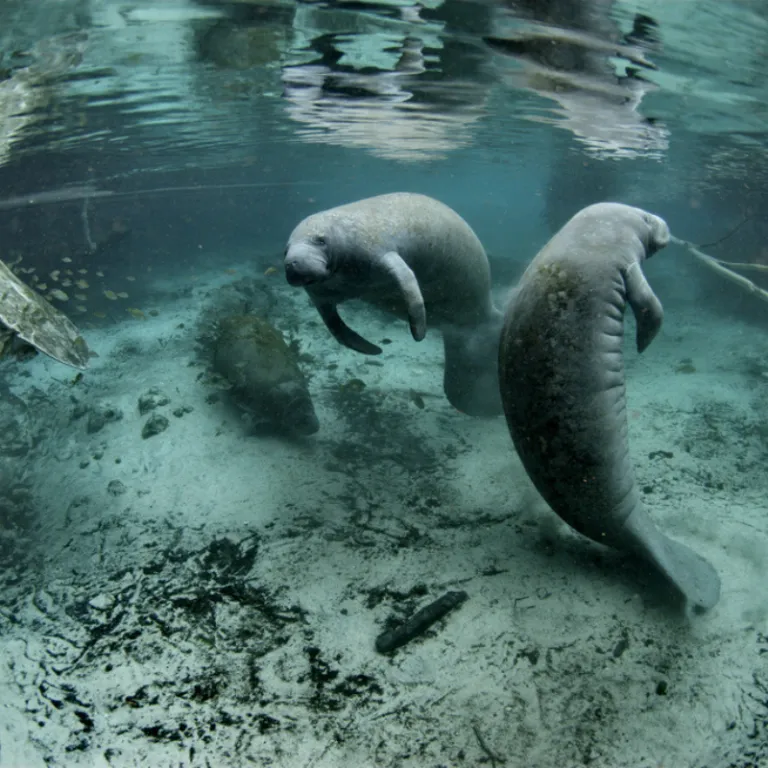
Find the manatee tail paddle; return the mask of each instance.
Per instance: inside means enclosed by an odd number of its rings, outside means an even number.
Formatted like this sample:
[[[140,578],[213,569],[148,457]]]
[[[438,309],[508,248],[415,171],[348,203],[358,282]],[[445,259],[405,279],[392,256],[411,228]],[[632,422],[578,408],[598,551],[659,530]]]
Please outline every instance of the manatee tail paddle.
[[[622,532],[627,547],[655,567],[681,594],[696,611],[704,611],[713,607],[718,601],[720,594],[720,580],[718,574],[710,563],[685,545],[666,536],[655,526],[644,508],[638,507],[625,522]]]

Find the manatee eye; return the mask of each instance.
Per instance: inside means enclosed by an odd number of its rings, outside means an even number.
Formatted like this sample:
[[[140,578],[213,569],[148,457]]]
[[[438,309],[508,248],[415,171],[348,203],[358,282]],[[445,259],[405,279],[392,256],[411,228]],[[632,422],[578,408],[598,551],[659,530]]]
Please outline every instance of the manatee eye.
[[[325,246],[327,242],[325,237],[321,235],[318,235],[313,238],[314,239],[314,243],[319,246]]]

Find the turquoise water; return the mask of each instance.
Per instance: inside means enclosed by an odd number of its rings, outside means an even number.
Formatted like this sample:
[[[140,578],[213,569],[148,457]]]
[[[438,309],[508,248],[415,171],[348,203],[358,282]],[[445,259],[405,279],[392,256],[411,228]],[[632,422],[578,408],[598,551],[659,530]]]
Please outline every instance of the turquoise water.
[[[765,571],[768,360],[765,137],[768,13],[761,2],[381,0],[377,2],[132,2],[62,0],[0,7],[0,260],[70,321],[93,354],[81,372],[46,354],[8,354],[0,370],[0,767],[135,765],[410,766],[557,766],[721,768],[768,765]],[[284,250],[294,227],[313,213],[392,191],[420,193],[448,205],[469,224],[487,253],[492,304],[510,312],[523,271],[549,239],[590,204],[608,201],[641,208],[665,219],[673,240],[641,268],[664,309],[663,325],[646,351],[635,351],[635,314],[626,312],[624,354],[627,403],[615,430],[627,429],[636,490],[655,528],[711,563],[721,583],[718,604],[699,612],[655,560],[596,544],[566,525],[544,502],[534,470],[516,450],[503,414],[475,419],[451,395],[451,376],[471,388],[489,372],[472,367],[479,350],[498,346],[498,326],[477,316],[460,327],[458,363],[446,373],[441,339],[456,331],[433,318],[456,307],[473,280],[463,274],[431,305],[440,274],[412,265],[428,304],[426,337],[382,310],[397,302],[384,286],[339,310],[346,325],[383,351],[366,356],[336,341],[302,287],[286,281]],[[223,330],[265,322],[275,348],[233,346]],[[396,628],[437,601],[438,620],[392,651]],[[25,338],[51,353],[51,329],[32,339],[5,296],[0,316]],[[592,443],[574,456],[550,455],[569,466],[596,447]],[[588,496],[570,488],[570,510]]]

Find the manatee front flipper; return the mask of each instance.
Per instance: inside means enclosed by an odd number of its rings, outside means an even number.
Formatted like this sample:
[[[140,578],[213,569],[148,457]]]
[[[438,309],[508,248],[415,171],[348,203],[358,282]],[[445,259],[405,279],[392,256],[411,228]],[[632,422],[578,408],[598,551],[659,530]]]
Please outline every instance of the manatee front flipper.
[[[642,352],[647,348],[661,327],[663,316],[663,309],[661,303],[652,290],[643,273],[639,262],[633,262],[625,272],[625,284],[627,292],[627,299],[633,311],[636,321],[636,339],[638,352]]]
[[[718,601],[720,594],[720,580],[718,574],[709,562],[684,545],[666,536],[656,527],[643,507],[639,505],[624,523],[621,534],[623,545],[655,567],[681,594],[695,609],[702,611],[713,607]]]
[[[391,251],[382,256],[379,263],[386,273],[395,279],[405,300],[411,332],[414,339],[419,342],[425,337],[427,328],[426,313],[424,301],[416,276],[398,253]]]
[[[377,355],[382,353],[382,349],[368,341],[346,325],[338,313],[336,304],[315,302],[316,307],[327,328],[338,342],[351,349],[367,355]]]

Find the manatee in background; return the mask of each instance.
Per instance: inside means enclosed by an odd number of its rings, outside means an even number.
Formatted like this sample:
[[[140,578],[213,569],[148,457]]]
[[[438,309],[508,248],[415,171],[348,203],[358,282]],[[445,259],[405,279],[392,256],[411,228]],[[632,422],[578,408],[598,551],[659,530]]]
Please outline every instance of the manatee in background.
[[[311,435],[318,431],[319,425],[305,377],[298,365],[297,355],[286,343],[281,333],[264,320],[252,315],[235,315],[220,320],[213,343],[213,369],[228,382],[234,402],[253,417],[255,425],[267,426],[293,435]]]

